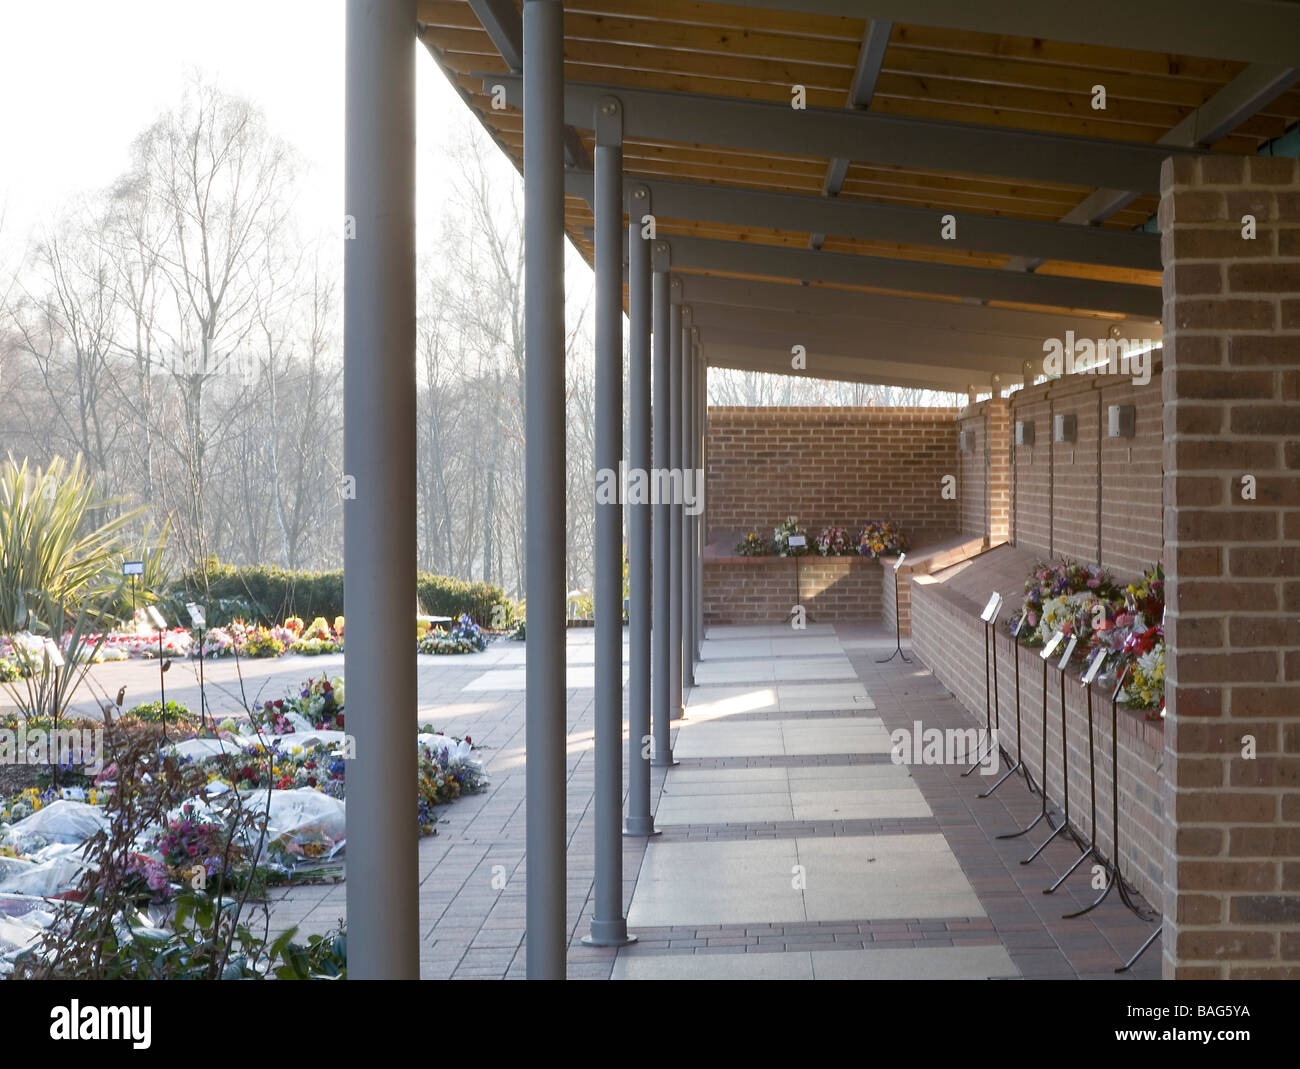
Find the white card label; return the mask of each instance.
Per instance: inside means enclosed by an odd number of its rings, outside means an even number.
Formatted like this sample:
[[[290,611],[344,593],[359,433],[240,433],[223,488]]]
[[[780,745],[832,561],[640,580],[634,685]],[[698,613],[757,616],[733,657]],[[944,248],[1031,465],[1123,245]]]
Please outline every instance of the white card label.
[[[1096,677],[1109,651],[1103,648],[1095,651],[1094,655],[1087,668],[1082,678],[1083,685],[1091,685]]]
[[[125,576],[139,576],[143,575],[144,567],[143,561],[124,561],[122,568],[122,574]]]
[[[1077,635],[1072,634],[1069,638],[1069,640],[1058,664],[1058,668],[1063,670],[1070,660],[1077,645],[1078,640]]]
[[[788,546],[792,548],[799,547],[804,547],[807,543],[805,535],[790,535],[787,540]]]
[[[981,620],[987,623],[995,620],[1000,610],[1002,601],[1002,597],[999,593],[994,592],[989,599],[981,614]]]
[[[901,566],[905,558],[906,554],[901,552],[898,558],[893,566],[893,570],[897,572]]]
[[[1052,636],[1044,647],[1040,654],[1042,659],[1048,660],[1056,650],[1064,636],[1063,632],[1058,630]]]

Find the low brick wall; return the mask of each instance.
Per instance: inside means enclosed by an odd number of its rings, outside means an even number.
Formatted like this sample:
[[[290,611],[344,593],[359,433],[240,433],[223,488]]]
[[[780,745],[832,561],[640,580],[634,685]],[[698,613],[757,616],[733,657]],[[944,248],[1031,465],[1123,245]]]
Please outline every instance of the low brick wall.
[[[981,538],[957,537],[907,553],[897,571],[897,590],[894,584],[896,557],[890,556],[881,558],[885,573],[882,580],[882,618],[887,630],[896,631],[903,638],[911,635],[910,601],[911,597],[911,580],[914,576],[927,575],[978,555],[986,548]]]
[[[1002,546],[962,569],[914,579],[911,583],[913,647],[917,655],[983,727],[986,709],[984,626],[978,616],[991,590],[1000,590],[1007,608],[1016,605],[1032,555]],[[1118,714],[1119,735],[1121,867],[1127,879],[1158,909],[1162,901],[1165,822],[1162,775],[1164,723],[1146,720],[1143,715],[1120,707]],[[1036,780],[1041,782],[1043,662],[1037,650],[1015,645],[1001,626],[997,642],[1000,739],[1013,760],[1018,748],[1015,715],[1016,656],[1020,662],[1022,754]],[[1086,695],[1076,671],[1066,672],[1065,691],[1071,823],[1086,836],[1089,831],[1088,737]],[[1099,848],[1106,857],[1112,853],[1111,788],[1111,714],[1108,696],[1097,690],[1093,698]],[[1064,799],[1061,787],[1061,679],[1053,663],[1049,665],[1047,695],[1048,793],[1058,810]],[[1043,838],[1036,831],[1027,837],[1026,853]],[[1024,790],[1023,785],[1008,782],[1000,791]]]
[[[798,557],[796,581],[796,558],[720,556],[705,556],[703,566],[705,624],[775,622],[787,620],[794,605],[803,604],[810,622],[878,620],[881,610],[883,570],[879,562],[856,555],[840,557]]]

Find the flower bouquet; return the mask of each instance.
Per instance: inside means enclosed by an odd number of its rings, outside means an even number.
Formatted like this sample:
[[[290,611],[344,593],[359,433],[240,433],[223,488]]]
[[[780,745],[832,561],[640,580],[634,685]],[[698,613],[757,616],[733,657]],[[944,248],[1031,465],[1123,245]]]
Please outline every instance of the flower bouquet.
[[[815,543],[818,554],[822,556],[842,556],[850,553],[850,537],[844,529],[836,527],[824,528]]]
[[[762,538],[755,532],[751,532],[735,546],[735,550],[738,555],[746,557],[753,557],[767,555],[771,552],[770,543]]]
[[[1091,641],[1092,632],[1112,628],[1116,617],[1111,608],[1119,601],[1119,589],[1110,575],[1098,566],[1063,559],[1055,563],[1039,562],[1026,583],[1021,610],[1010,619],[1010,627],[1023,617],[1024,625],[1020,630],[1020,638],[1030,646],[1041,647],[1057,628],[1072,632],[1089,620],[1087,637]]]
[[[885,522],[875,522],[869,521],[863,527],[858,538],[858,553],[876,559],[884,555],[891,555],[907,551],[909,543],[905,534],[896,525]]]
[[[429,631],[419,639],[417,649],[419,653],[432,654],[453,654],[479,652],[486,648],[487,640],[483,632],[467,614],[462,614],[458,621],[447,631]]]
[[[798,524],[796,517],[788,516],[785,521],[774,529],[773,548],[775,554],[782,557],[807,555],[808,550],[806,530]],[[804,545],[790,545],[791,536],[802,536],[804,540]]]

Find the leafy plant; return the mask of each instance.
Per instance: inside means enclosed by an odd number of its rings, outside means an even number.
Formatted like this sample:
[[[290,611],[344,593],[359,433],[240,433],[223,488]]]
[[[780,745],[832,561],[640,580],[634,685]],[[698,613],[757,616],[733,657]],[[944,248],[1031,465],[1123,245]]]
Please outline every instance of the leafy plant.
[[[31,609],[56,605],[73,612],[89,605],[102,612],[104,596],[116,589],[118,579],[112,566],[120,561],[122,532],[144,512],[141,508],[98,520],[121,502],[99,496],[79,456],[70,463],[58,456],[43,470],[9,459],[0,465],[0,634],[30,629]]]

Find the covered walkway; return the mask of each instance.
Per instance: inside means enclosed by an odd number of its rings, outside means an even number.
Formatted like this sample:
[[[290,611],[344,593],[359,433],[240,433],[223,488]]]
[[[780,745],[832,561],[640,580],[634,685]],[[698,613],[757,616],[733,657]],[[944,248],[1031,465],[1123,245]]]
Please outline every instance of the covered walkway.
[[[910,786],[885,769],[886,726],[945,698],[909,688],[933,685],[892,663],[878,671],[847,647],[841,630],[781,640],[777,633],[704,633],[702,522],[678,494],[596,502],[590,734],[575,765],[565,629],[565,240],[573,242],[595,269],[595,467],[661,475],[658,485],[679,488],[708,469],[707,369],[712,366],[966,392],[965,424],[951,462],[965,488],[984,488],[986,517],[1009,494],[1026,521],[1008,531],[987,522],[989,546],[1006,536],[1052,554],[1081,543],[1091,560],[1126,550],[1113,535],[1135,526],[1161,541],[1168,581],[1168,730],[1157,780],[1165,977],[1295,976],[1294,835],[1259,835],[1259,825],[1294,821],[1298,4],[1109,0],[1088,6],[846,0],[398,0],[348,3],[346,214],[356,223],[345,257],[345,573],[350,701],[371,710],[356,725],[357,758],[350,768],[350,976],[414,977],[425,943],[419,937],[420,862],[398,820],[414,793],[390,772],[410,749],[394,711],[418,702],[415,665],[389,661],[385,628],[414,585],[414,34],[525,178],[528,660],[509,692],[526,701],[528,977],[561,979],[579,952],[571,946],[573,899],[592,890],[584,936],[602,948],[626,945],[637,924],[670,933],[667,939],[580,952],[631,966],[672,944],[671,932],[769,924],[978,924],[993,908],[980,881],[1025,878],[977,824],[1001,804],[972,809],[951,768],[921,769]],[[1039,414],[1043,464],[1034,464],[1034,412],[1017,410],[1013,437],[1003,392],[1109,351],[1112,383],[1150,379],[1148,356],[1161,343],[1161,494],[1141,482],[1135,497],[1108,515],[1100,476],[1091,494],[1077,461],[1133,466],[1134,399],[1088,392],[1087,413],[1057,411],[1049,396]],[[1033,892],[1009,894],[1024,922],[1047,931],[1047,971],[1077,971],[1063,950],[1094,951],[1087,928],[1101,910],[1056,937]],[[919,796],[944,834],[901,829],[922,816],[883,816]],[[847,770],[812,787],[798,773],[810,761]],[[705,827],[755,828],[756,839],[691,838]],[[622,670],[622,562],[626,534],[629,630]],[[901,468],[915,494],[940,495],[938,480]],[[806,884],[789,893],[774,873],[806,863]],[[1231,738],[1260,717],[1248,764]],[[857,821],[887,820],[898,829],[848,832]],[[630,856],[645,851],[629,906]],[[1239,494],[1243,474],[1260,485],[1257,497]]]

